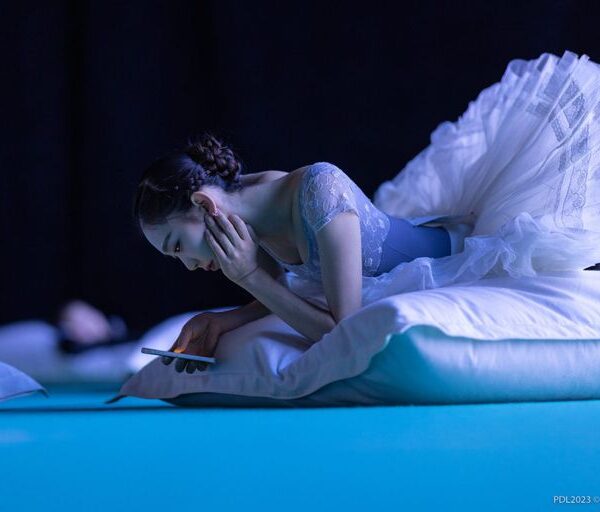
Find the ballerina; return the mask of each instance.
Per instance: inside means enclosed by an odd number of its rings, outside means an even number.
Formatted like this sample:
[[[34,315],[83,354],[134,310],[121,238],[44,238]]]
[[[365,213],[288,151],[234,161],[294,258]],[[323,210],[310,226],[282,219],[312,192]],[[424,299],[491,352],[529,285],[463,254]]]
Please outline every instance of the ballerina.
[[[179,259],[190,270],[222,271],[224,275],[253,295],[256,300],[244,307],[220,313],[200,313],[186,324],[171,349],[199,355],[214,355],[219,334],[273,312],[310,340],[317,341],[343,319],[362,308],[362,277],[382,275],[400,263],[419,257],[442,257],[460,249],[460,235],[448,226],[419,226],[405,219],[389,216],[376,208],[355,183],[339,167],[327,162],[319,162],[287,172],[275,171],[241,174],[242,165],[231,149],[208,133],[194,141],[189,141],[186,147],[154,162],[144,174],[136,196],[134,214],[144,235],[153,247],[167,256]],[[285,271],[293,273],[323,289],[325,302],[308,301],[289,290],[285,283]],[[177,371],[203,369],[204,365],[177,360]],[[164,358],[162,362],[170,363],[172,358]]]
[[[212,354],[220,332],[272,312],[313,342],[361,308],[390,295],[472,282],[505,274],[515,278],[540,275],[547,272],[583,270],[600,262],[600,66],[587,57],[566,50],[561,58],[547,52],[532,60],[513,59],[499,82],[483,89],[456,123],[442,122],[431,135],[431,144],[408,163],[392,180],[380,184],[372,203],[343,171],[330,162],[320,162],[285,173],[274,171],[241,176],[241,163],[226,146],[210,136],[171,156],[158,160],[147,170],[138,189],[134,213],[147,239],[158,251],[181,259],[188,268],[221,269],[225,275],[247,289],[257,300],[227,316],[200,315],[183,330],[173,347],[187,347],[193,338],[192,353]],[[206,221],[220,210],[215,222]]]

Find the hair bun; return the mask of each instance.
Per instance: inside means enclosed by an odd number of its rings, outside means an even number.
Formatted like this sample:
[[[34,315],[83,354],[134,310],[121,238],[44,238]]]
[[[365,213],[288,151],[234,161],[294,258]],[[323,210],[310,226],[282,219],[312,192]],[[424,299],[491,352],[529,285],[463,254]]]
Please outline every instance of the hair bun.
[[[184,151],[193,161],[202,166],[207,174],[212,175],[218,175],[223,179],[227,181],[235,181],[241,172],[241,165],[238,159],[230,148],[219,140],[209,133],[204,133],[194,139],[190,139]]]

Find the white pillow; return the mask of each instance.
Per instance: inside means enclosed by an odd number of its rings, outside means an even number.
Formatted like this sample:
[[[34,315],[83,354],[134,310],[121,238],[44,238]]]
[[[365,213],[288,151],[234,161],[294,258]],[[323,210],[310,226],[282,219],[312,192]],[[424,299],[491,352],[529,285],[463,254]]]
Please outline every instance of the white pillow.
[[[0,401],[2,401],[23,396],[39,391],[48,396],[48,391],[36,381],[21,371],[5,363],[0,362]]]
[[[215,354],[217,363],[204,372],[191,374],[176,372],[173,365],[164,366],[157,357],[125,382],[120,391],[108,404],[125,396],[162,399],[177,404],[175,397],[187,394],[206,394],[206,403],[228,405],[232,403],[232,395],[261,398],[242,400],[244,405],[264,405],[266,398],[288,401],[304,397],[303,404],[318,403],[325,405],[420,403],[456,403],[600,398],[600,272],[583,271],[551,272],[542,276],[513,278],[506,276],[482,279],[477,282],[399,294],[372,303],[341,322],[318,342],[312,344],[275,315],[270,315],[222,335]],[[195,395],[195,404],[203,405],[202,398]]]
[[[18,368],[33,378],[44,384],[83,382],[119,382],[131,374],[127,361],[131,353],[137,346],[137,340],[112,346],[100,346],[77,354],[63,353],[58,346],[60,333],[57,327],[47,322],[39,320],[23,320],[0,326],[0,360]]]

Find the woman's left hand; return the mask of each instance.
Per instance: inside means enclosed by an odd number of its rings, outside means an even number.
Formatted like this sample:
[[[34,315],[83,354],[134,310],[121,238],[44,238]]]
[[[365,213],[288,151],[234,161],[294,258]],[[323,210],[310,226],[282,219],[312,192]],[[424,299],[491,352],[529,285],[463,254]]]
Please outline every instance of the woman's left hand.
[[[251,226],[246,224],[239,216],[233,214],[228,217],[220,212],[215,216],[205,214],[204,218],[207,228],[206,234],[208,243],[218,260],[220,268],[227,277],[232,281],[239,284],[245,277],[253,272],[258,266],[258,254],[259,248],[256,236]]]

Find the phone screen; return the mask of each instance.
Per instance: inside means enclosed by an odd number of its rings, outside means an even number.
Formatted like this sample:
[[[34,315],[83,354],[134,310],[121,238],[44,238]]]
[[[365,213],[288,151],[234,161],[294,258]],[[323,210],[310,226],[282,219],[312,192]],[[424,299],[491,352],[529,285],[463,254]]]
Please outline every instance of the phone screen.
[[[216,362],[216,359],[212,357],[200,356],[188,354],[181,353],[172,351],[164,351],[152,348],[142,347],[141,352],[147,354],[155,355],[164,356],[183,359],[195,361],[200,361],[213,364]]]

